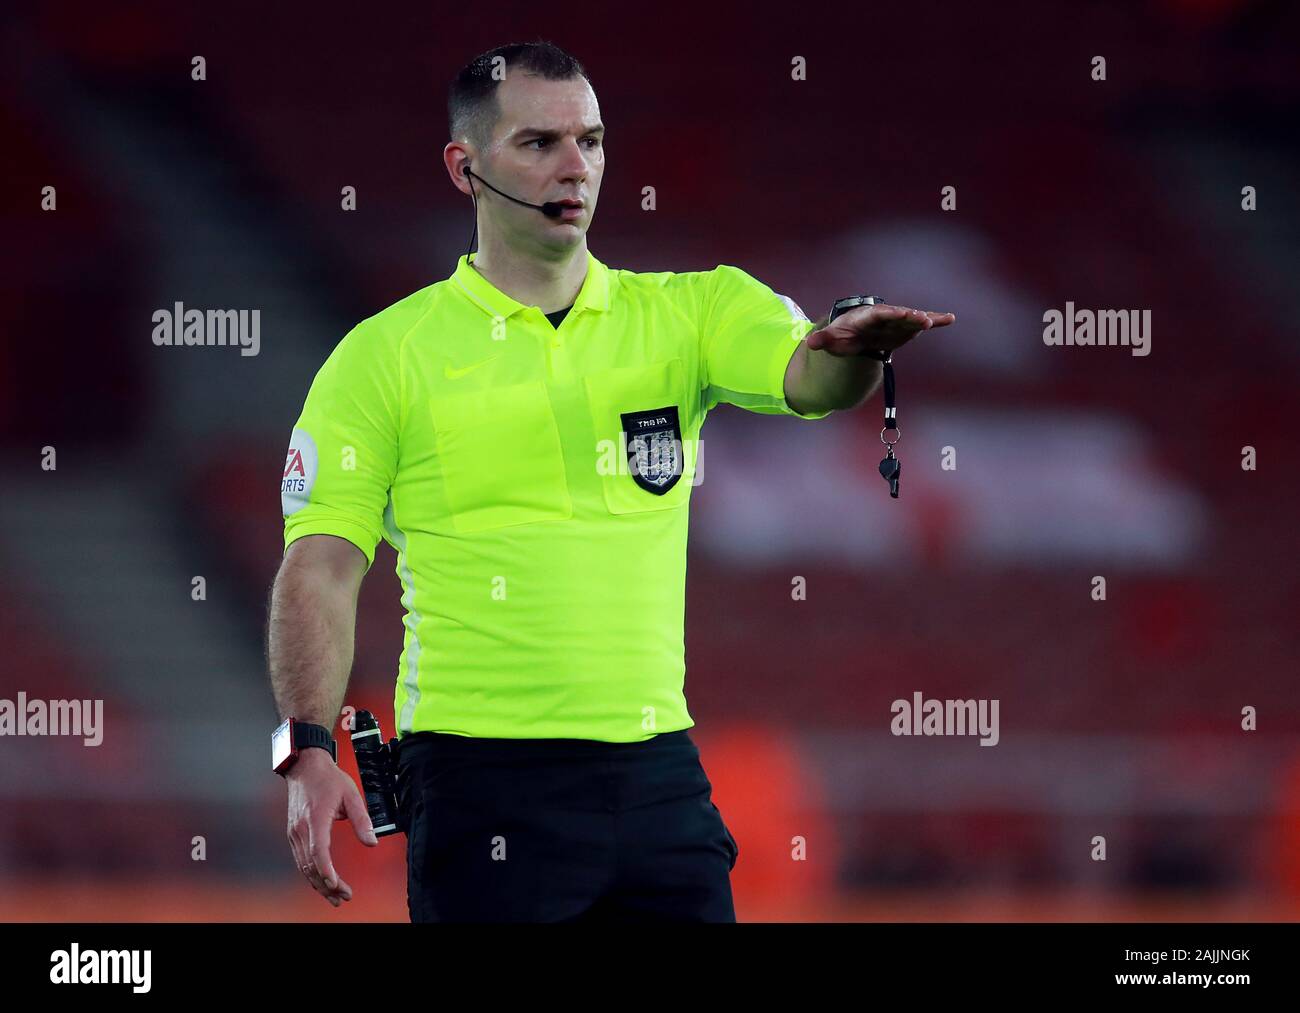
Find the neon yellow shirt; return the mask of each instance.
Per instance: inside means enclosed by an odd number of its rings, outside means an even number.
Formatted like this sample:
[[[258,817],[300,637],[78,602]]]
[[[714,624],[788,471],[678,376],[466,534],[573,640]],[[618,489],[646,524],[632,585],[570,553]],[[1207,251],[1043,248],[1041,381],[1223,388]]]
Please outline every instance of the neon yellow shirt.
[[[499,738],[580,738],[627,742],[693,726],[684,695],[684,599],[689,500],[696,472],[701,424],[710,408],[724,401],[757,413],[794,415],[782,393],[786,365],[812,324],[794,303],[734,266],[684,273],[639,273],[608,268],[588,252],[588,272],[573,307],[557,330],[541,312],[498,291],[462,255],[453,274],[361,322],[342,339],[316,375],[292,434],[282,489],[286,547],[299,537],[324,533],[351,540],[371,564],[381,536],[396,550],[406,625],[394,703],[398,735],[420,730]]]

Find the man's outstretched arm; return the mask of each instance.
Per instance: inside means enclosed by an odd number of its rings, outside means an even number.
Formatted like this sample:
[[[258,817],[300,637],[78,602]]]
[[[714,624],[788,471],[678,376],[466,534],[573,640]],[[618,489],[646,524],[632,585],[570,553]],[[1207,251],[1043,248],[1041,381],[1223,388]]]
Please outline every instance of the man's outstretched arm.
[[[281,717],[332,727],[339,716],[353,660],[357,594],[368,565],[365,554],[345,539],[324,534],[302,536],[288,547],[273,586],[268,619],[266,648],[273,694]],[[288,838],[297,866],[319,893],[336,906],[352,897],[352,889],[335,871],[329,851],[333,820],[348,818],[358,838],[368,846],[378,845],[365,805],[354,780],[338,767],[325,749],[307,748],[284,775],[288,786]]]
[[[785,373],[785,395],[790,408],[803,413],[856,408],[872,395],[882,381],[882,363],[863,353],[867,350],[893,351],[922,331],[949,325],[955,321],[955,314],[918,310],[884,303],[851,309],[829,324],[824,316],[806,336],[790,360]]]

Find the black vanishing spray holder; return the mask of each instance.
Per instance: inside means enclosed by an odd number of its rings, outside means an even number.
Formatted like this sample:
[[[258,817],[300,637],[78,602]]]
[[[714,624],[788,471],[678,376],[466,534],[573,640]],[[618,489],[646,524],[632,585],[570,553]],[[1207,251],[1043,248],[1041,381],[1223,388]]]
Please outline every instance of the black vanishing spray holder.
[[[358,710],[354,717],[354,728],[351,739],[356,757],[363,795],[376,838],[404,831],[396,797],[396,756],[397,738],[385,744],[377,719],[368,710]]]

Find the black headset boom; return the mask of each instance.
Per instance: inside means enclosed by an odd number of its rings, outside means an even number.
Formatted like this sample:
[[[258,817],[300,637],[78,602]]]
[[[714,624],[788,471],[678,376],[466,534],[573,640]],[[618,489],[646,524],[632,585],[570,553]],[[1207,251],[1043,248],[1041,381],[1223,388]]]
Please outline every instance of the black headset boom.
[[[471,177],[479,180],[490,189],[507,199],[526,207],[538,210],[549,218],[559,218],[565,208],[559,203],[549,201],[539,205],[530,203],[504,193],[470,170],[470,164],[468,160],[464,165],[464,173],[466,177]],[[477,233],[477,200],[472,183],[470,183],[471,194],[474,199],[475,213],[475,224],[467,254],[472,250]]]

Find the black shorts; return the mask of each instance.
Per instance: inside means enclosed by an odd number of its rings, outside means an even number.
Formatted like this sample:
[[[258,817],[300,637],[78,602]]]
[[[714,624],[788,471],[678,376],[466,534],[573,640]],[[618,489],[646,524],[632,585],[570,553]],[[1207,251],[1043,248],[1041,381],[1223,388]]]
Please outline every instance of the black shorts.
[[[408,905],[411,921],[735,921],[730,876],[739,848],[711,798],[711,787],[685,729],[631,744],[572,739],[488,739],[427,732],[407,734],[398,750],[398,801],[407,826]]]

